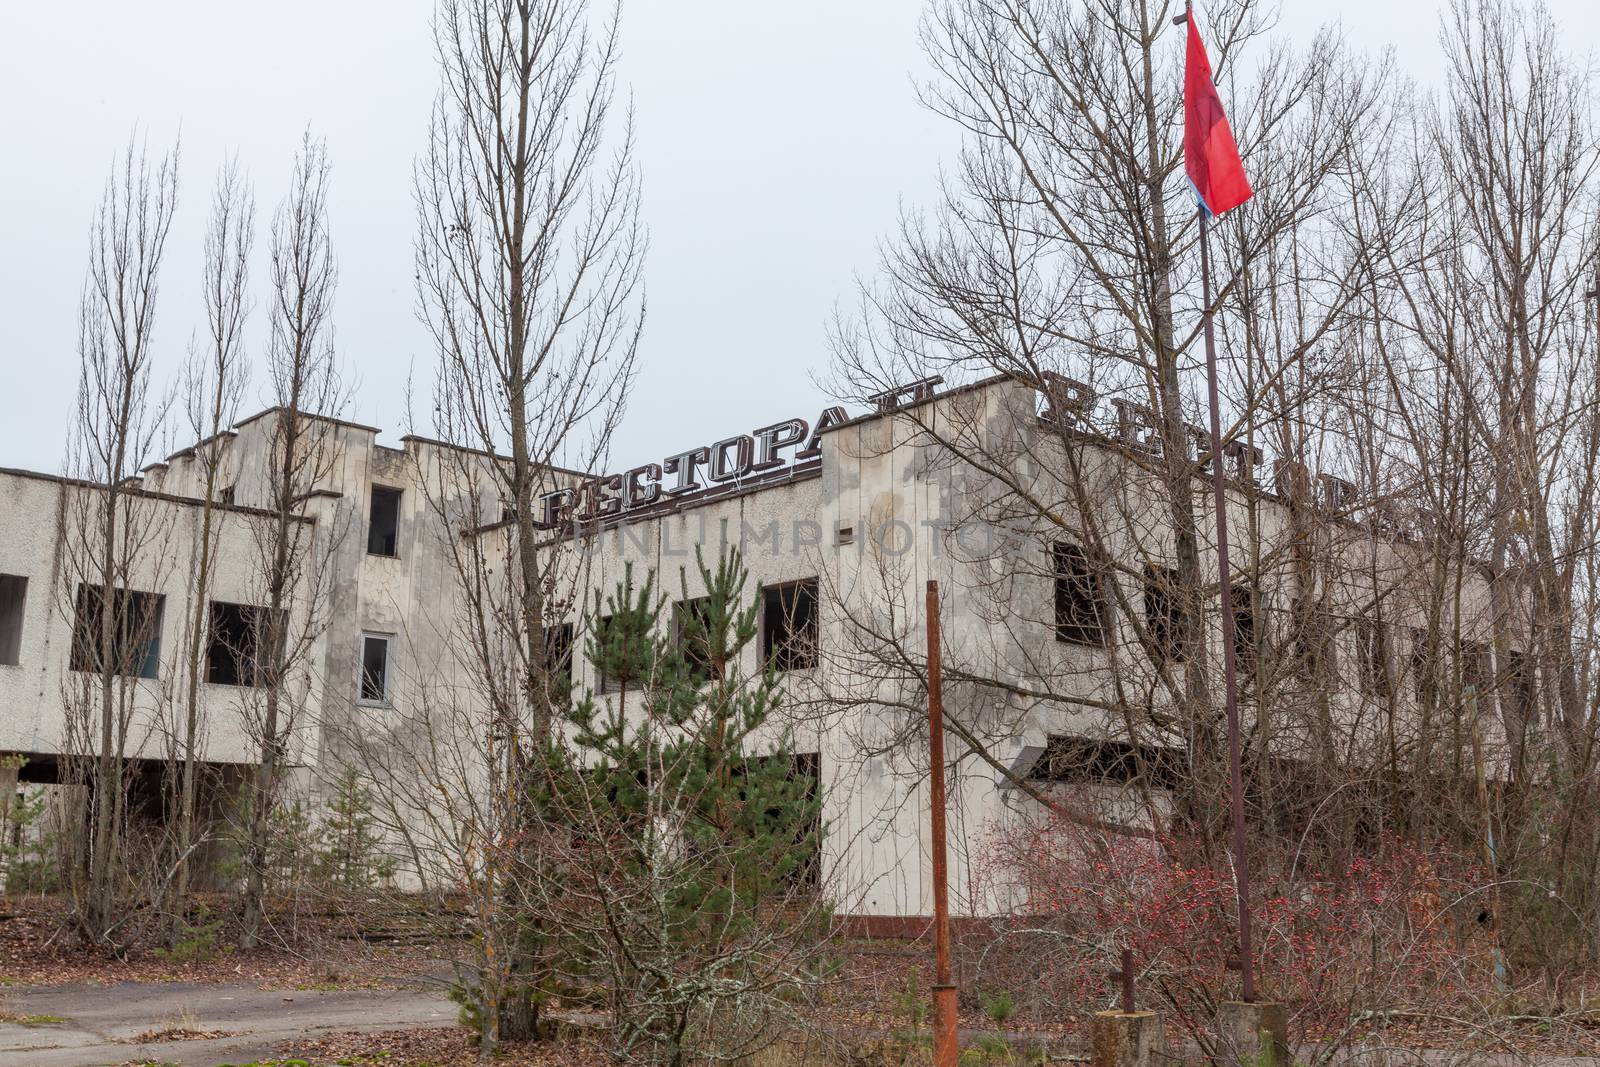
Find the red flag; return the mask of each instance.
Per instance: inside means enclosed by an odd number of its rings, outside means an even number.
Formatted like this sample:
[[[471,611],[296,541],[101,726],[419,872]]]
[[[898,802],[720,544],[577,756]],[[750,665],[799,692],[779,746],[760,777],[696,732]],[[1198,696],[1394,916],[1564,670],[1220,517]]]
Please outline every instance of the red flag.
[[[1184,158],[1186,172],[1204,209],[1211,215],[1220,214],[1247,201],[1253,194],[1223,107],[1212,78],[1212,70],[1192,12],[1188,15],[1184,94],[1185,119]]]

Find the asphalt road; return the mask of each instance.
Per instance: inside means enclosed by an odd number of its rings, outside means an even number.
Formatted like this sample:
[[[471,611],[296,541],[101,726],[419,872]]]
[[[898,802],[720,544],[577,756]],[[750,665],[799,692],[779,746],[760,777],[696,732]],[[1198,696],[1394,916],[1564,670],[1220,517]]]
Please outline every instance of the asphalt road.
[[[57,1017],[60,1023],[38,1019],[30,1025],[0,1019],[0,1067],[98,1067],[142,1060],[194,1067],[209,1067],[221,1063],[245,1063],[268,1057],[278,1043],[330,1031],[378,1031],[413,1026],[445,1026],[456,1018],[456,1007],[440,993],[411,991],[301,991],[263,990],[247,984],[187,983],[122,983],[111,985],[78,984],[0,991],[6,1018]],[[133,1044],[136,1035],[176,1026],[228,1034],[215,1039]]]

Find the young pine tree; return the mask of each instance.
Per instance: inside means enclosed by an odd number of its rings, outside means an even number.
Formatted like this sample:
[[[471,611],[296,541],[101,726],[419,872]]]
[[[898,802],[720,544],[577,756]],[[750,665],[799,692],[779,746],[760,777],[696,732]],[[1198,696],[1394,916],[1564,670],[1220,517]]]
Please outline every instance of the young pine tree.
[[[818,977],[818,951],[828,915],[806,882],[821,836],[817,795],[805,777],[795,776],[786,734],[775,719],[782,697],[781,677],[765,663],[749,668],[746,653],[758,634],[759,600],[746,596],[747,575],[737,553],[729,551],[711,569],[697,554],[696,565],[706,595],[690,601],[685,589],[666,627],[653,573],[636,587],[630,569],[612,594],[595,602],[597,620],[585,650],[601,681],[602,695],[589,692],[573,706],[571,734],[555,757],[552,806],[571,827],[567,929],[575,934],[567,956],[581,980],[606,989],[618,1055],[671,1064],[746,1054],[767,1042]]]

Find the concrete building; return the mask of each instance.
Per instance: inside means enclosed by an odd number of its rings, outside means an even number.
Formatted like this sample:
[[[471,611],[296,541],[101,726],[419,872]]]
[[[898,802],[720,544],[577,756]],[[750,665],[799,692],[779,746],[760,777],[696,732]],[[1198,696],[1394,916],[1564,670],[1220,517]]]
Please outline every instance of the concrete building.
[[[1121,809],[1116,753],[1178,751],[1171,733],[1129,738],[1123,712],[1170,707],[1162,683],[1204,655],[1174,645],[1179,610],[1165,581],[1175,540],[1156,491],[1148,431],[1136,407],[1118,403],[1112,420],[1085,385],[1067,382],[1051,399],[1009,378],[943,391],[924,381],[877,398],[875,410],[853,417],[839,409],[762,425],[597,480],[557,471],[537,513],[553,530],[549,549],[571,554],[576,588],[559,623],[573,644],[593,622],[594,592],[609,590],[627,570],[656,572],[671,599],[701,595],[694,552],[739,547],[762,605],[762,634],[747,656],[752,671],[765,659],[783,670],[790,696],[786,724],[801,772],[816,775],[829,830],[820,871],[845,912],[879,916],[925,915],[930,909],[920,666],[924,583],[935,578],[943,588],[948,712],[963,729],[952,738],[952,886],[958,909],[976,913],[1007,904],[1009,889],[985,873],[990,836],[1043,810],[1018,782],[1106,791],[1105,818],[1138,829],[1160,814],[1164,801]],[[422,760],[452,759],[470,779],[473,746],[440,750],[440,701],[475,702],[456,632],[466,615],[443,515],[460,502],[498,520],[501,506],[458,474],[491,458],[413,436],[386,448],[374,428],[327,420],[327,445],[337,457],[305,507],[327,565],[326,617],[304,662],[305,707],[290,754],[303,793],[347,763],[403,783]],[[1235,447],[1228,452],[1244,599],[1250,638],[1326,658],[1315,684],[1263,677],[1250,700],[1305,699],[1311,708],[1262,742],[1284,757],[1360,761],[1379,740],[1374,704],[1408,690],[1403,635],[1423,617],[1406,590],[1422,548],[1393,516],[1359,506],[1353,485],[1280,468],[1278,491],[1259,484],[1260,456]],[[0,471],[0,752],[25,755],[24,778],[47,782],[71,741],[64,695],[71,686],[75,595],[63,587],[67,499],[82,490],[63,478]],[[158,761],[192,609],[191,566],[201,483],[192,449],[146,471],[141,488],[168,534],[138,588],[164,604],[128,755]],[[251,576],[270,451],[271,410],[240,423],[224,443],[221,568],[210,598],[221,604],[260,604]],[[225,672],[207,674],[204,760],[224,769],[249,763],[249,685]],[[1290,596],[1292,552],[1310,511],[1321,516],[1317,602],[1299,617],[1332,620],[1324,629],[1267,636]],[[1455,631],[1490,649],[1488,581],[1466,566]],[[421,785],[395,802],[395,825],[421,826],[430,801]],[[397,850],[425,865],[422,830],[397,832]],[[1087,514],[1103,516],[1093,544],[1074,532]],[[1214,664],[1218,647],[1213,613],[1199,625]],[[573,684],[605,691],[578,656]],[[1085,755],[1076,772],[1058,773],[1063,751]],[[469,535],[493,540],[503,528],[491,521]],[[1506,674],[1504,639],[1487,671]],[[1206,541],[1201,547],[1203,573],[1216,573]],[[430,747],[393,757],[426,736]]]

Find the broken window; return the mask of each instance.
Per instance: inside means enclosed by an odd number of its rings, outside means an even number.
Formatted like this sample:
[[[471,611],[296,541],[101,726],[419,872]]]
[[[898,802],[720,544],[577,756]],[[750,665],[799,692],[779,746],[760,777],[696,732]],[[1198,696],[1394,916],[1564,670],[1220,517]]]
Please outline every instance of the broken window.
[[[374,485],[371,491],[368,544],[367,548],[368,554],[391,557],[397,556],[397,542],[401,489]]]
[[[1427,630],[1416,628],[1412,632],[1412,644],[1409,662],[1415,697],[1419,705],[1426,707],[1431,706],[1437,693],[1438,650],[1437,643]]]
[[[1333,620],[1324,612],[1315,609],[1304,616],[1295,639],[1296,667],[1304,679],[1324,681],[1335,676],[1337,669],[1336,651]]]
[[[1081,548],[1073,544],[1057,543],[1052,546],[1054,570],[1054,615],[1057,641],[1082,645],[1103,646],[1106,641],[1106,608],[1099,574],[1093,569]]]
[[[1232,585],[1230,589],[1234,620],[1233,645],[1239,678],[1246,684],[1252,681],[1258,664],[1257,593],[1253,586],[1243,585]]]
[[[618,616],[606,615],[595,620],[595,645],[608,655],[611,666],[609,670],[597,669],[599,684],[602,693],[620,693],[625,687],[631,690],[638,688],[643,676],[644,665],[639,654],[643,650],[642,643],[618,638],[618,645],[631,645],[631,648],[606,648],[612,636],[610,632]]]
[[[1367,616],[1356,620],[1354,630],[1362,691],[1367,694],[1381,699],[1390,696],[1388,633],[1386,624]]]
[[[282,627],[270,627],[271,611],[266,607],[213,601],[210,606],[210,622],[206,655],[206,680],[211,684],[260,687],[268,684],[270,667],[279,657],[266,654],[274,642],[281,650],[283,639]]]
[[[787,782],[799,783],[799,790],[809,810],[807,819],[794,825],[792,840],[795,846],[787,852],[798,861],[784,873],[784,881],[790,888],[815,887],[820,879],[820,845],[823,838],[820,806],[816,805],[820,790],[820,755],[816,753],[793,753],[788,756]],[[750,757],[730,767],[734,779],[741,779],[756,768],[765,769],[777,756],[768,755]],[[766,809],[765,816],[774,823],[785,814],[779,807]],[[747,796],[741,788],[740,801],[747,801]]]
[[[573,682],[574,629],[571,622],[547,627],[545,631],[545,656],[556,700],[564,700],[570,695]]]
[[[18,665],[20,661],[20,651],[27,582],[27,577],[0,573],[0,665]]]
[[[809,669],[817,665],[819,622],[817,607],[818,579],[810,578],[792,583],[763,587],[762,651],[764,659],[776,670],[785,671]]]
[[[693,678],[699,681],[721,677],[714,662],[709,641],[711,635],[710,598],[698,598],[674,604],[673,613],[674,639]]]
[[[1501,658],[1502,666],[1502,698],[1507,713],[1513,722],[1520,724],[1533,723],[1536,709],[1536,674],[1531,656],[1527,653],[1508,649]]]
[[[362,640],[362,651],[359,690],[359,698],[362,703],[387,705],[390,701],[390,648],[393,638],[388,635],[364,634]]]
[[[1144,604],[1146,627],[1154,656],[1161,662],[1186,659],[1188,655],[1189,627],[1176,570],[1147,564],[1145,569]]]
[[[107,664],[103,657],[108,655],[110,669],[118,675],[151,679],[157,677],[164,599],[163,595],[117,588],[112,596],[109,645],[105,633],[105,598],[102,587],[81,583],[77,592],[72,646],[69,659],[70,668],[77,671],[100,672]]]
[[[1474,692],[1477,700],[1481,702],[1486,699],[1493,680],[1491,653],[1489,646],[1479,642],[1463,641],[1458,654],[1460,667],[1463,703],[1465,702],[1466,690],[1470,687]]]

